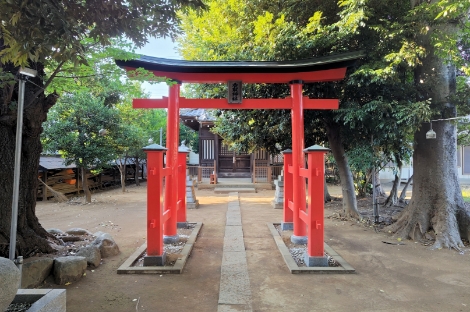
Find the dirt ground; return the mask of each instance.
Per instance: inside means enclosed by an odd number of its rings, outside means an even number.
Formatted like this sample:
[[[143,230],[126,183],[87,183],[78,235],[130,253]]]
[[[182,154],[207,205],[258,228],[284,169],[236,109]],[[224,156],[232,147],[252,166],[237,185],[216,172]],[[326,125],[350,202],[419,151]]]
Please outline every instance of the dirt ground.
[[[402,245],[396,245],[397,239],[364,224],[330,217],[337,212],[340,201],[334,201],[325,208],[325,241],[351,265],[356,269],[357,274],[347,275],[294,275],[289,273],[269,231],[266,222],[281,222],[283,210],[271,208],[271,201],[274,197],[274,191],[262,191],[252,194],[239,194],[252,298],[253,311],[470,311],[470,251],[467,247],[464,254],[449,250],[430,250],[423,244],[405,240]],[[217,311],[223,240],[228,196],[205,190],[195,192],[200,204],[200,209],[188,210],[188,222],[203,222],[203,227],[182,275],[117,275],[116,270],[133,252],[145,242],[146,230],[146,187],[144,183],[141,187],[130,186],[125,194],[118,189],[93,194],[93,203],[87,205],[47,202],[37,202],[37,216],[44,227],[66,230],[73,227],[81,227],[93,232],[100,230],[111,234],[119,245],[121,252],[118,256],[104,259],[103,264],[81,280],[68,286],[54,287],[67,289],[67,312],[102,311]],[[329,192],[333,195],[339,191],[332,186]]]

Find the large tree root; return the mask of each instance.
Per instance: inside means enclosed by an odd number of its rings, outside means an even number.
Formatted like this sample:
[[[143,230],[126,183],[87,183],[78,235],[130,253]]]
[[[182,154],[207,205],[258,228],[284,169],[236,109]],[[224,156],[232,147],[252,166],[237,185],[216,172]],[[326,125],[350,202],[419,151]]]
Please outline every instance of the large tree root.
[[[397,235],[402,238],[416,240],[422,240],[427,232],[433,232],[435,237],[435,241],[431,249],[438,249],[445,248],[454,249],[460,251],[464,246],[462,238],[468,240],[470,232],[470,211],[464,205],[458,206],[454,203],[445,203],[445,206],[435,205],[433,210],[431,205],[422,205],[418,207],[412,199],[410,203],[398,218],[397,222],[386,228],[386,230]]]

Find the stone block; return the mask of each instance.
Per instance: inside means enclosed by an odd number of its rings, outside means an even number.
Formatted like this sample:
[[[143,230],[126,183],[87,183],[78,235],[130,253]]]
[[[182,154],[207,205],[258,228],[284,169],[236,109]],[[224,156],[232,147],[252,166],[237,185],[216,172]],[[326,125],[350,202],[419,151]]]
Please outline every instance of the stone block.
[[[87,246],[79,249],[79,250],[76,254],[76,256],[81,256],[86,258],[87,264],[89,266],[93,268],[95,268],[99,266],[101,261],[101,254],[100,249],[96,246]]]
[[[54,260],[51,258],[42,257],[40,258],[32,259],[28,259],[24,262],[22,270],[22,275],[21,288],[34,288],[42,284],[46,278],[50,275],[53,267]]]
[[[112,256],[114,256],[120,253],[119,247],[111,236],[111,235],[106,233],[100,232],[98,232],[93,235],[97,236],[95,240],[92,243],[93,246],[97,246],[99,249],[101,253],[101,257],[104,258]]]
[[[0,257],[0,311],[5,311],[13,300],[20,285],[20,272],[14,263],[14,262],[6,258]]]
[[[87,267],[87,261],[85,257],[77,256],[69,256],[65,257],[59,257],[54,260],[53,273],[55,284],[62,285],[80,280],[85,272]]]
[[[85,229],[79,228],[72,228],[64,232],[70,235],[91,235],[92,233]]]
[[[62,230],[54,228],[50,228],[52,229],[47,229],[47,232],[54,235],[61,235],[65,233]]]

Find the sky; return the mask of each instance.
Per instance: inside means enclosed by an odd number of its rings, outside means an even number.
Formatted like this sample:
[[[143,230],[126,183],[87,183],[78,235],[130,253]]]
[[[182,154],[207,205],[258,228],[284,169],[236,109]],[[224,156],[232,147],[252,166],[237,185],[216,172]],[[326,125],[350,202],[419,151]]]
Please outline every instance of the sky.
[[[176,50],[177,44],[169,38],[149,38],[149,43],[142,48],[136,49],[136,53],[151,56],[172,59],[181,59],[181,57]],[[144,83],[143,86],[144,90],[148,93],[150,93],[150,98],[160,98],[163,96],[168,96],[168,86],[164,83],[160,83],[152,85],[148,83]]]

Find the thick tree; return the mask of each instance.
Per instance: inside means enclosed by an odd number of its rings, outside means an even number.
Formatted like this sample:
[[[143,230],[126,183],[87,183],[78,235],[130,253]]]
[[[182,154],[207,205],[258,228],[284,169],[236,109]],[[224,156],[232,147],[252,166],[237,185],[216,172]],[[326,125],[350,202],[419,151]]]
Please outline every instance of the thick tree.
[[[460,84],[467,92],[460,92],[461,98],[456,95],[455,64],[461,73],[469,74],[468,66],[469,28],[468,18],[469,2],[461,0],[402,1],[370,0],[338,0],[338,9],[328,9],[319,4],[318,11],[298,14],[299,19],[292,15],[292,2],[286,4],[261,2],[270,13],[256,11],[250,1],[240,11],[240,24],[230,23],[233,18],[224,20],[223,26],[213,31],[210,25],[225,15],[216,16],[223,6],[219,5],[214,16],[208,14],[201,18],[194,14],[189,14],[183,24],[187,31],[183,53],[188,59],[233,59],[233,51],[238,51],[237,59],[270,60],[298,59],[363,48],[368,53],[358,68],[353,69],[345,82],[336,86],[307,86],[305,93],[314,98],[328,95],[341,98],[341,109],[333,120],[340,127],[331,138],[339,138],[342,143],[329,146],[344,146],[336,155],[345,159],[352,145],[366,146],[373,135],[375,145],[390,156],[396,154],[401,159],[405,159],[409,135],[414,132],[414,170],[413,199],[397,223],[389,229],[404,237],[418,238],[429,230],[436,234],[436,247],[462,247],[461,237],[468,237],[468,212],[463,205],[456,169],[456,128],[448,119],[468,112],[468,89],[465,82]],[[437,140],[427,140],[425,134],[429,128],[429,119],[443,119],[432,124],[437,134]],[[323,117],[326,126],[335,124]],[[265,115],[256,125],[268,119]],[[244,132],[244,138],[251,139],[250,135]],[[457,106],[458,101],[467,107]],[[314,120],[323,120],[318,116]]]
[[[18,99],[17,74],[19,66],[26,66],[38,70],[38,76],[26,84],[20,186],[17,243],[17,254],[27,257],[35,252],[52,252],[49,240],[53,239],[41,226],[35,215],[35,207],[38,182],[37,175],[41,148],[40,135],[48,110],[57,102],[55,93],[46,94],[45,90],[67,62],[80,66],[86,63],[86,47],[83,43],[84,38],[90,38],[98,44],[109,45],[113,37],[125,36],[137,46],[143,45],[146,41],[147,36],[174,36],[177,31],[175,24],[177,20],[176,11],[187,6],[202,6],[202,1],[196,0],[144,1],[146,0],[104,2],[99,0],[83,1],[76,0],[28,1],[24,0],[18,1],[0,0],[0,136],[0,173],[2,177],[0,181],[0,256],[8,256],[13,181],[16,122],[16,103]],[[55,69],[46,74],[43,67],[47,64],[56,64]]]
[[[414,136],[414,152],[413,156],[414,170],[412,196],[410,203],[403,212],[396,223],[391,226],[390,230],[405,238],[420,239],[426,232],[431,231],[437,237],[433,248],[454,248],[459,250],[463,246],[462,238],[468,239],[470,232],[470,212],[464,204],[457,172],[457,137],[456,126],[448,118],[455,118],[457,114],[457,106],[453,99],[456,89],[456,69],[455,65],[460,57],[457,45],[459,39],[465,38],[465,34],[462,30],[468,27],[468,19],[467,14],[469,7],[468,2],[458,1],[411,1],[416,13],[421,14],[420,32],[416,36],[416,42],[427,52],[414,72],[415,83],[421,98],[431,98],[431,107],[434,113],[433,117],[432,128],[436,133],[436,139],[426,139],[426,133],[430,128],[430,123],[423,123]]]

